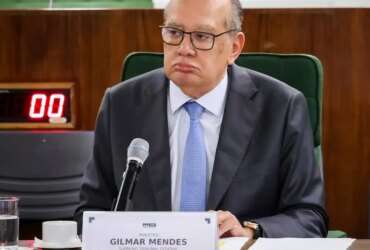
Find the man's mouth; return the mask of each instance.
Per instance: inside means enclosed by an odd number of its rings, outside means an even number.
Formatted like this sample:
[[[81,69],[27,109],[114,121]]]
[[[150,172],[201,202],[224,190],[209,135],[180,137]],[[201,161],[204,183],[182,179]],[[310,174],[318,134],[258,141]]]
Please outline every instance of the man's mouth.
[[[195,67],[189,64],[183,63],[176,63],[174,66],[175,71],[178,71],[184,73],[190,73],[194,71],[195,69]]]

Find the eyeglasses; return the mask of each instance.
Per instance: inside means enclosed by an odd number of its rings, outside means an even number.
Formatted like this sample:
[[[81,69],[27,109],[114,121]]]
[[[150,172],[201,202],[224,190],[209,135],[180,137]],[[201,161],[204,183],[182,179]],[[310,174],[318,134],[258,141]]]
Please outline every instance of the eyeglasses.
[[[161,26],[160,25],[163,42],[169,45],[176,46],[180,45],[184,39],[184,35],[186,34],[190,35],[190,40],[194,48],[195,48],[199,50],[210,50],[214,47],[215,38],[230,32],[238,31],[235,29],[231,29],[224,32],[218,34],[214,34],[205,32],[196,31],[190,32],[186,32],[180,29],[168,26]]]

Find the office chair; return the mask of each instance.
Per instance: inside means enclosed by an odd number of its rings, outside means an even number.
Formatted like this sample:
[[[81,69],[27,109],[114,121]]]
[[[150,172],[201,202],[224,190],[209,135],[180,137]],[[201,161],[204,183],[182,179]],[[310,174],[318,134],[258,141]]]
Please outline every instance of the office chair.
[[[238,65],[258,71],[271,76],[284,82],[299,90],[304,94],[308,104],[311,126],[313,129],[313,134],[316,159],[320,168],[321,173],[323,177],[321,142],[322,86],[323,78],[322,66],[319,60],[315,57],[310,55],[296,54],[279,54],[257,53],[242,53],[236,61]],[[121,79],[126,80],[138,75],[163,66],[163,53],[135,52],[128,55],[124,61]]]
[[[303,93],[306,99],[308,106],[314,142],[315,157],[321,172],[322,178],[324,178],[322,159],[321,140],[322,95],[323,77],[322,65],[318,58],[305,54],[284,54],[262,53],[242,53],[236,61],[236,64],[264,73],[282,81],[297,89]],[[121,79],[126,80],[138,75],[163,66],[163,53],[137,52],[133,52],[126,57],[123,63]],[[331,230],[328,234],[328,238],[338,238],[347,236],[344,232]]]
[[[35,131],[0,131],[0,194],[4,195],[13,195],[19,197],[19,214],[20,220],[47,220],[72,218],[75,210],[79,202],[79,192],[84,168],[92,153],[93,143],[93,132],[89,131],[47,131],[43,132]]]

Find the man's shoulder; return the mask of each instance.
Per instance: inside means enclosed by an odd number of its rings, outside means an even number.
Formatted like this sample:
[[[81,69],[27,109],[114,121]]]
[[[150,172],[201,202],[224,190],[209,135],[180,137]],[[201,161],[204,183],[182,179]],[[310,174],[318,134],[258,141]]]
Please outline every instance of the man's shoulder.
[[[275,96],[281,98],[289,98],[292,96],[300,95],[300,91],[296,89],[284,82],[263,73],[247,68],[236,65],[234,65],[233,70],[236,80],[239,81],[240,79],[244,79],[239,84],[246,84],[246,82],[258,91],[255,91],[260,94],[267,96],[265,97],[270,97]]]
[[[155,90],[161,88],[166,83],[166,79],[163,68],[159,68],[131,78],[127,80],[121,82],[113,86],[110,91],[112,95],[118,95],[127,94],[131,95],[135,93],[141,93]]]

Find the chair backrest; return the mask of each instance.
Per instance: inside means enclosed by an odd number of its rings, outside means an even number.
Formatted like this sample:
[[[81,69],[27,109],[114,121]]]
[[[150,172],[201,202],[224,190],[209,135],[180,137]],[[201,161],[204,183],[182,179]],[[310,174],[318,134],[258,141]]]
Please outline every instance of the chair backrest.
[[[260,53],[242,53],[236,61],[238,65],[252,69],[268,75],[280,80],[301,91],[304,95],[307,101],[310,117],[311,125],[313,130],[314,144],[316,148],[316,156],[321,166],[321,125],[323,73],[322,66],[318,58],[311,55],[303,54],[282,54]],[[163,67],[163,53],[141,52],[135,52],[128,55],[124,60],[122,74],[122,81],[157,68]]]
[[[303,93],[306,99],[309,111],[311,125],[313,134],[316,160],[321,172],[322,178],[324,178],[321,145],[321,128],[322,106],[323,71],[321,63],[319,59],[311,55],[305,54],[288,54],[266,53],[242,53],[236,61],[238,65],[252,69],[268,75],[284,82],[297,89]],[[163,53],[149,52],[133,52],[126,57],[123,63],[121,79],[125,80],[158,68],[163,67]]]
[[[20,219],[29,220],[61,219],[68,218],[72,218],[74,212],[79,202],[79,192],[82,181],[83,172],[88,161],[92,154],[93,142],[93,131],[50,131],[46,132],[24,131],[0,131],[0,194],[14,195],[20,197],[19,208]]]

